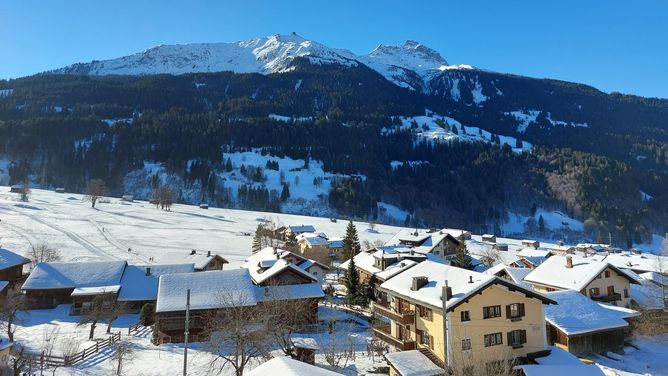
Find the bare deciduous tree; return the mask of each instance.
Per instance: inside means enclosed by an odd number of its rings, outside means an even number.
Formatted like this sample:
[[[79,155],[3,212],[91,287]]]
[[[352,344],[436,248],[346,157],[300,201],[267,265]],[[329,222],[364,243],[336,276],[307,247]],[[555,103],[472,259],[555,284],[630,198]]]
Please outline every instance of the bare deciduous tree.
[[[116,366],[115,375],[118,376],[123,375],[123,368],[124,362],[128,361],[132,359],[134,354],[134,350],[133,346],[130,342],[124,341],[119,341],[113,344],[113,353],[111,359],[115,362]]]
[[[93,340],[96,327],[99,322],[103,322],[110,319],[109,309],[116,297],[111,294],[102,294],[94,297],[91,303],[90,309],[84,312],[81,316],[78,325],[83,325],[90,324],[89,340]]]
[[[281,349],[286,355],[291,355],[294,344],[292,338],[293,334],[301,328],[308,322],[317,307],[317,302],[306,299],[295,299],[290,297],[288,291],[280,286],[270,286],[266,288],[268,299],[263,302],[262,306],[258,307],[260,317],[266,321],[267,332],[271,338]]]
[[[0,295],[0,318],[6,330],[7,336],[10,342],[14,342],[14,335],[16,328],[16,324],[20,324],[25,320],[28,313],[24,311],[28,308],[28,298],[15,289],[11,289],[4,295]]]
[[[498,250],[492,247],[485,247],[479,254],[481,263],[489,268],[490,267],[494,266],[497,262],[501,260],[501,257]]]
[[[153,195],[152,202],[157,206],[155,207],[160,209],[169,211],[173,202],[173,198],[174,194],[172,190],[166,187],[163,186],[153,189]]]
[[[29,182],[28,178],[26,178],[20,191],[21,201],[26,202],[30,199],[29,198],[31,191],[29,186]]]
[[[31,252],[31,261],[34,268],[38,263],[43,262],[56,262],[61,260],[61,256],[59,251],[55,248],[45,243],[34,246]]]
[[[225,366],[229,365],[234,368],[236,376],[242,376],[245,368],[251,360],[260,357],[268,357],[268,336],[265,317],[244,296],[232,291],[222,291],[218,298],[225,303],[226,308],[219,310],[208,318],[208,329],[210,334],[209,345],[213,358],[209,366],[211,372],[217,374],[221,372]]]
[[[106,334],[111,334],[112,325],[115,320],[121,315],[127,312],[127,304],[121,302],[116,299],[111,299],[106,306],[107,316],[106,320],[108,325],[107,324]]]
[[[94,208],[99,198],[108,194],[108,189],[105,183],[102,179],[93,179],[88,181],[84,197],[84,200],[90,202],[92,208]]]
[[[324,345],[322,348],[326,361],[335,372],[340,369],[346,367],[350,361],[355,359],[355,346],[354,339],[350,335],[353,331],[353,324],[331,321],[329,325],[329,335],[322,338],[319,342]]]

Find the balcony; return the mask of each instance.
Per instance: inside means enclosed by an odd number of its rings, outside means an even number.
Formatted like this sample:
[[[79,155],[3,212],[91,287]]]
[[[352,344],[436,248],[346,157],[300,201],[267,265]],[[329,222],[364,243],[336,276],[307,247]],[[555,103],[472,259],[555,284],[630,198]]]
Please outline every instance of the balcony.
[[[415,312],[411,310],[406,310],[401,313],[397,312],[391,308],[387,302],[379,302],[381,301],[373,303],[373,312],[377,314],[387,318],[401,324],[413,324],[415,317]]]
[[[619,293],[614,293],[606,295],[592,296],[591,298],[592,300],[607,303],[618,301],[621,301],[621,294]]]
[[[374,335],[379,339],[385,342],[401,351],[412,350],[416,349],[416,341],[398,339],[392,336],[389,324],[384,326],[379,326],[374,328]]]

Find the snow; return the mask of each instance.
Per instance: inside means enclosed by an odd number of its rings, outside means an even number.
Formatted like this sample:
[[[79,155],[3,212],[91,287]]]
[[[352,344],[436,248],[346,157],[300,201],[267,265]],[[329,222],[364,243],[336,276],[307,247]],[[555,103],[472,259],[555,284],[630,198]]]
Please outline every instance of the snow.
[[[110,293],[117,294],[121,287],[120,285],[113,285],[109,286],[103,286],[83,287],[79,287],[75,288],[71,294],[71,296],[90,296],[102,294],[108,294]]]
[[[312,116],[288,116],[273,114],[273,113],[268,115],[269,118],[274,120],[288,123],[289,122],[301,122],[314,120]]]
[[[641,191],[640,192],[640,197],[641,201],[647,202],[652,200],[653,198],[653,196],[648,194],[648,193]]]
[[[0,89],[0,97],[8,97],[12,95],[13,93],[13,89]]]
[[[11,268],[20,265],[25,264],[30,262],[30,260],[24,257],[6,249],[0,247],[0,270]]]
[[[536,110],[517,110],[515,111],[506,112],[503,114],[513,117],[517,122],[517,132],[524,133],[531,124],[536,124],[538,116],[542,113],[542,111]],[[587,122],[578,123],[576,122],[568,122],[556,119],[552,119],[552,114],[548,111],[546,114],[547,121],[553,126],[566,126],[587,128],[589,126]]]
[[[504,223],[501,227],[505,234],[521,234],[526,232],[525,226],[528,220],[532,218],[535,220],[537,225],[540,218],[542,215],[546,229],[554,231],[561,230],[568,230],[578,232],[584,232],[584,223],[581,221],[570,217],[558,210],[549,210],[541,208],[538,208],[534,216],[523,215],[511,212],[508,213],[508,221]]]
[[[191,310],[217,309],[232,306],[254,306],[257,302],[255,288],[252,283],[248,269],[234,269],[221,271],[211,271],[192,273],[167,274],[160,276],[156,306],[156,312],[161,313],[166,312],[185,311],[186,305],[186,293],[189,288],[191,292],[190,305]],[[211,288],[214,286],[221,286],[220,290]]]
[[[378,208],[379,218],[382,222],[382,220],[386,220],[391,223],[403,223],[408,215],[411,214],[407,211],[403,210],[396,206],[383,202],[377,202]]]
[[[405,165],[407,165],[411,167],[414,167],[419,166],[423,164],[429,164],[429,162],[427,161],[403,161],[405,162],[393,160],[390,163],[391,168],[394,170]]]
[[[608,254],[605,261],[620,268],[631,269],[640,273],[651,272],[665,273],[668,269],[668,257],[659,255],[649,254],[634,254],[627,252],[623,252],[619,253]]]
[[[165,264],[193,264],[196,270],[204,270],[209,263],[218,255],[214,253],[204,253],[200,251],[190,251],[185,251],[181,252],[167,252],[158,257],[158,262]]]
[[[545,349],[550,350],[550,355],[543,357],[535,358],[536,365],[533,364],[516,366],[515,369],[521,369],[525,376],[549,376],[558,375],[581,376],[603,376],[604,374],[596,365],[589,365],[582,362],[575,356],[565,350],[555,346],[550,346]]]
[[[142,301],[157,300],[158,282],[160,276],[165,274],[186,273],[190,273],[194,272],[194,264],[188,264],[158,265],[150,264],[145,265],[127,265],[121,281],[121,289],[118,296],[118,301]],[[150,274],[147,276],[147,268],[150,268]]]
[[[603,330],[626,327],[630,324],[623,319],[624,314],[604,307],[583,295],[579,291],[565,290],[545,293],[545,295],[557,301],[558,305],[549,305],[545,306],[545,319],[551,324],[558,328],[567,335],[578,335]]]
[[[23,290],[56,289],[62,289],[82,287],[93,287],[119,285],[126,265],[126,261],[99,261],[97,262],[58,262],[40,263],[35,267],[22,287]]]
[[[300,86],[301,88],[302,83],[302,79],[299,79],[296,83],[294,89],[295,91],[299,90]]]
[[[0,292],[2,292],[9,284],[9,282],[8,281],[4,281],[0,280]]]
[[[479,142],[492,143],[492,133],[477,127],[463,125],[458,121],[450,117],[437,114],[427,110],[425,116],[416,116],[408,117],[400,116],[397,118],[401,121],[401,125],[395,126],[385,127],[381,129],[381,134],[386,135],[391,134],[400,130],[409,130],[414,136],[417,142],[424,140],[429,142],[446,143],[456,140],[463,142]],[[531,150],[532,144],[522,140],[522,147],[517,149],[516,145],[519,140],[510,136],[498,135],[500,143],[499,148],[507,144],[516,152],[525,152]],[[438,123],[447,124],[448,130]],[[414,124],[418,124],[416,128],[411,127]],[[457,129],[457,133],[454,133],[453,129]]]
[[[388,258],[397,258],[397,256],[390,253],[386,253],[381,250],[372,253],[366,252],[362,252],[354,257],[355,267],[365,271],[377,277],[379,280],[384,281],[389,279],[418,264],[416,261],[406,259],[398,260],[394,263],[388,266],[383,270],[375,266],[375,259],[383,257]],[[339,268],[343,270],[347,269],[350,262],[349,260],[340,265]]]
[[[403,376],[429,376],[442,375],[445,371],[436,365],[418,350],[410,350],[408,351],[404,351],[387,353],[385,357],[392,366]]]
[[[651,337],[637,337],[633,338],[632,342],[635,347],[629,346],[625,347],[623,355],[608,352],[607,356],[595,355],[591,358],[604,371],[606,375],[613,376],[659,375],[668,375],[668,346],[668,335],[663,334]]]
[[[304,375],[315,376],[327,376],[340,375],[340,374],[312,365],[287,357],[284,356],[280,357],[275,357],[259,366],[243,374],[250,376],[262,376],[270,374],[274,376],[300,376]]]
[[[102,122],[106,123],[109,126],[111,126],[117,123],[121,123],[132,124],[134,119],[131,117],[129,118],[116,118],[102,119]]]

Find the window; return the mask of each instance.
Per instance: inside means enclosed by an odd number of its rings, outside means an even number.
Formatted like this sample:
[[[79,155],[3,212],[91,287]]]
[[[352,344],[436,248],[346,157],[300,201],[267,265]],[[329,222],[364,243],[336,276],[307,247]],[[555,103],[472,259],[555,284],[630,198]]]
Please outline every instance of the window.
[[[429,308],[421,306],[418,305],[417,308],[419,315],[419,317],[427,320],[432,321],[432,310]]]
[[[607,289],[607,293],[608,295],[612,295],[615,294],[614,290],[614,286],[608,286]]]
[[[461,311],[461,320],[462,322],[469,321],[471,320],[470,313],[470,311],[466,310],[465,311]]]
[[[506,308],[506,317],[510,319],[515,321],[520,319],[525,315],[524,304],[525,303],[512,303],[514,304],[507,305]]]
[[[629,295],[628,288],[624,288],[624,298],[629,298]]]
[[[522,346],[526,341],[526,330],[515,330],[508,332],[508,345],[514,347],[514,348]]]
[[[611,273],[609,272],[611,271],[607,270],[603,273],[605,274],[605,278],[610,278]]]
[[[499,305],[495,305],[497,306],[493,306],[483,307],[483,318],[485,319],[497,317],[501,317],[501,306]]]
[[[488,334],[484,335],[484,346],[487,347],[498,345],[502,344],[502,333],[498,333]]]
[[[548,292],[550,292],[557,291],[553,288],[547,287],[546,290]]]
[[[590,297],[596,296],[600,295],[600,291],[599,288],[591,288],[589,289],[590,295]]]
[[[461,340],[462,347],[462,351],[471,350],[472,348],[471,340],[470,338],[466,338]]]

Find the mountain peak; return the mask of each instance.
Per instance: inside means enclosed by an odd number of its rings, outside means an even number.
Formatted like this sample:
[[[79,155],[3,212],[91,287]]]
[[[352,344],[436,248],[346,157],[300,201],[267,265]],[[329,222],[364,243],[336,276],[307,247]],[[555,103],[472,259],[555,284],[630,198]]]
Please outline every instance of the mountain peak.
[[[380,45],[368,54],[368,57],[382,61],[385,63],[406,69],[415,70],[432,70],[439,69],[440,67],[449,65],[446,59],[441,56],[438,52],[414,40],[406,40],[403,45]]]

